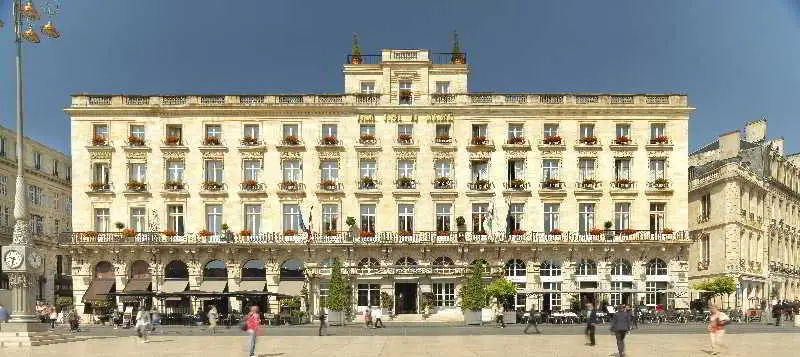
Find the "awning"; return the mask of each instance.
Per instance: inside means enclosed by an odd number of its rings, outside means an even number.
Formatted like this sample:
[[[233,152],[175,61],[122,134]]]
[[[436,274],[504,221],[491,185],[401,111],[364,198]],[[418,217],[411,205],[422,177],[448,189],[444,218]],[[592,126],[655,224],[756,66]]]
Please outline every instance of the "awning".
[[[128,281],[123,290],[125,292],[143,292],[148,291],[151,284],[151,279],[144,279],[140,278],[138,279],[132,279]]]
[[[220,293],[224,291],[227,285],[227,280],[205,280],[199,285],[198,291],[202,292],[213,293]]]
[[[242,280],[239,285],[239,291],[264,291],[265,289],[266,281],[262,280]]]
[[[163,285],[161,287],[160,291],[163,293],[173,293],[182,292],[186,290],[189,284],[188,280],[165,280]]]
[[[278,288],[279,292],[286,295],[293,296],[297,296],[301,295],[301,292],[304,285],[304,281],[281,281]]]
[[[83,297],[83,302],[91,302],[97,300],[105,300],[108,294],[111,290],[115,283],[115,279],[93,279],[90,284]]]

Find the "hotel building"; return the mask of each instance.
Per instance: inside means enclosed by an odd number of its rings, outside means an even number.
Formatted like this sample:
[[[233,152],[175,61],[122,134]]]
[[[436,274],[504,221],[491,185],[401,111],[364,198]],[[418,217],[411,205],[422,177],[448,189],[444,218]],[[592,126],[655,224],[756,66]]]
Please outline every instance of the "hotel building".
[[[75,211],[72,234],[63,241],[71,249],[75,301],[90,303],[111,291],[149,290],[173,295],[156,303],[174,311],[196,309],[193,292],[267,291],[303,296],[307,311],[317,311],[327,297],[332,257],[343,260],[355,310],[379,303],[381,292],[393,297],[396,314],[419,314],[422,297],[434,301],[433,319],[461,319],[457,298],[465,268],[474,262],[485,263],[487,277],[506,276],[520,287],[513,308],[567,309],[578,292],[601,292],[608,301],[686,306],[686,296],[668,292],[687,288],[690,239],[687,233],[687,121],[692,110],[683,94],[469,93],[466,54],[387,49],[376,55],[349,56],[344,66],[344,94],[191,95],[126,95],[76,94],[66,111],[71,118],[73,158],[79,167],[74,178]],[[231,309],[240,309],[235,297],[215,301]],[[277,303],[270,299],[270,311],[277,311]]]

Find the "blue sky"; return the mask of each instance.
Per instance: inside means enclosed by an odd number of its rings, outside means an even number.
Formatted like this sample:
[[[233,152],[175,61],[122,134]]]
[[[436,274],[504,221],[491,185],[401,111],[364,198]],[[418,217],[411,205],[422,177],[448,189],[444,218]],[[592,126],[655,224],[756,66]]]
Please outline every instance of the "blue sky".
[[[213,93],[342,92],[341,65],[349,51],[352,32],[359,32],[364,54],[383,48],[426,48],[449,51],[449,33],[457,28],[472,68],[470,91],[533,92],[580,91],[603,92],[688,92],[691,105],[697,108],[689,123],[692,149],[741,124],[766,115],[771,136],[787,135],[787,152],[800,151],[800,139],[787,134],[800,116],[800,8],[794,0],[703,0],[650,1],[638,0],[493,1],[439,0],[372,1],[140,0],[65,0],[56,22],[64,36],[59,40],[25,45],[27,135],[60,149],[69,150],[68,120],[62,109],[69,104],[69,94],[80,92],[123,93]],[[7,27],[0,29],[0,124],[14,127],[14,50],[8,10],[0,15]]]

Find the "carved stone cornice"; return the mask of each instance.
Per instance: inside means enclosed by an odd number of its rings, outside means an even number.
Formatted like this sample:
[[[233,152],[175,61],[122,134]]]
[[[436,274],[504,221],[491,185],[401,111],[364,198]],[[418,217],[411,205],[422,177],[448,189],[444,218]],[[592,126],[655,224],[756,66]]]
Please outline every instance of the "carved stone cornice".
[[[128,161],[135,162],[147,162],[148,152],[142,151],[126,151],[125,154],[126,154],[126,158]]]
[[[259,160],[263,159],[263,152],[257,151],[243,151],[239,153],[242,159],[251,159]]]
[[[216,150],[212,151],[202,151],[202,155],[204,159],[217,159],[222,160],[224,157],[225,152],[223,151],[219,151]]]
[[[186,156],[186,152],[182,151],[165,151],[161,153],[165,160],[166,159],[180,160],[184,160],[185,156]]]
[[[303,153],[298,151],[281,151],[280,153],[280,157],[281,161],[297,160],[301,160],[303,155]]]
[[[395,151],[395,156],[399,159],[407,160],[410,159],[415,159],[419,156],[417,152],[413,151],[409,151],[404,150],[400,151]]]
[[[90,160],[110,160],[112,156],[112,151],[91,151],[89,152],[90,156]]]

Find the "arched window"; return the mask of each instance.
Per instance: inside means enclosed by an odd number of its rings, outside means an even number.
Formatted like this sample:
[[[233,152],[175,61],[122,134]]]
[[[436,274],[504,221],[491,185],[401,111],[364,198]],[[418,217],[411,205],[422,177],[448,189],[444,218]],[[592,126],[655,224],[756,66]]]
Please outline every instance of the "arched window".
[[[380,263],[377,259],[370,257],[365,257],[359,262],[357,266],[359,273],[364,274],[368,274],[376,270],[380,267]]]
[[[266,270],[265,263],[261,260],[249,260],[244,263],[241,269],[241,274],[242,280],[265,280],[266,276]]]
[[[432,264],[432,265],[441,266],[450,266],[454,265],[454,263],[452,259],[448,257],[439,257],[434,260]]]
[[[620,258],[619,258],[614,261],[612,266],[611,275],[620,276],[627,276],[632,275],[632,269],[630,261]]]
[[[432,263],[434,273],[441,274],[451,273],[454,272],[454,262],[451,258],[444,256],[435,259]]]
[[[109,279],[114,278],[114,269],[112,264],[106,261],[100,261],[95,267],[95,277],[101,279]]]
[[[303,280],[305,279],[304,272],[304,262],[300,260],[296,259],[291,259],[286,261],[281,265],[280,272],[280,280],[285,281],[292,281]]]
[[[183,262],[179,260],[169,262],[165,268],[165,279],[177,279],[188,280],[189,277],[187,265]]]
[[[554,260],[546,260],[541,263],[540,268],[540,276],[561,276],[561,263]]]
[[[129,278],[134,279],[150,279],[149,264],[145,261],[141,260],[137,260],[131,265]]]
[[[402,266],[408,266],[417,265],[417,263],[413,258],[407,257],[401,257],[395,264],[395,265]]]
[[[595,262],[589,259],[582,259],[577,262],[576,269],[576,275],[585,276],[593,275],[597,275],[597,267]]]
[[[205,265],[203,269],[203,280],[221,280],[227,278],[227,270],[224,262],[220,260],[212,260]]]
[[[664,261],[659,258],[654,258],[647,263],[646,270],[646,275],[667,275],[667,265]]]
[[[526,276],[526,268],[525,264],[522,260],[518,259],[514,259],[508,261],[505,266],[505,276],[512,277],[522,277]]]

